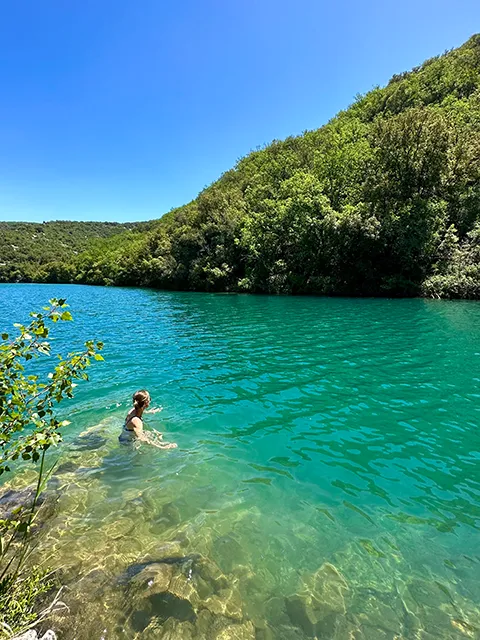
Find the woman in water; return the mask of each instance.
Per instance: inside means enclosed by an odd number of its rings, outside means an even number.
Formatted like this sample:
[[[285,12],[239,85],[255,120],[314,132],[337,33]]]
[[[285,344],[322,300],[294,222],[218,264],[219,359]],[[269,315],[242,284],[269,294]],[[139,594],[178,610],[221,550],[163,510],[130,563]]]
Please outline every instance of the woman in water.
[[[142,418],[143,412],[152,413],[160,412],[160,409],[154,409],[146,411],[150,404],[150,396],[147,390],[139,390],[133,396],[133,407],[127,415],[119,439],[121,443],[126,443],[138,441],[145,442],[159,448],[164,449],[176,448],[178,444],[172,443],[165,443],[161,442],[163,436],[155,431],[156,437],[152,437],[144,431]]]

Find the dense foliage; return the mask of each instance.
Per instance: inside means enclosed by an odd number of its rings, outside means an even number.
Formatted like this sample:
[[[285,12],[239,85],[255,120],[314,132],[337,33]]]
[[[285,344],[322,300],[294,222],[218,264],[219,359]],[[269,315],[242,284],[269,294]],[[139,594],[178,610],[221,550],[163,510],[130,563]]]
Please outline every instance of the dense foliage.
[[[375,88],[322,128],[273,143],[248,155],[187,205],[172,211],[147,231],[134,231],[95,243],[72,262],[50,267],[39,279],[106,284],[134,284],[164,288],[224,291],[366,295],[422,295],[452,297],[480,297],[480,35],[476,35],[461,47],[429,61],[410,72],[395,76],[385,88]]]
[[[27,460],[38,464],[35,484],[30,502],[19,504],[7,515],[3,514],[0,520],[0,637],[9,637],[33,624],[51,609],[38,610],[39,598],[52,587],[51,577],[44,568],[27,566],[26,560],[30,549],[30,535],[41,493],[49,474],[45,466],[45,455],[48,449],[61,441],[61,430],[70,423],[57,417],[55,408],[63,399],[72,397],[77,380],[88,380],[87,370],[92,360],[104,360],[98,352],[104,345],[100,342],[87,341],[83,351],[69,353],[65,358],[59,355],[50,371],[38,369],[38,360],[52,355],[49,337],[51,323],[73,320],[65,301],[53,299],[43,312],[31,313],[31,322],[27,325],[15,324],[15,335],[2,333],[0,347],[0,475],[9,472],[16,460]]]
[[[0,282],[23,281],[36,281],[52,277],[58,267],[62,268],[70,263],[75,256],[88,248],[92,239],[97,238],[106,238],[135,227],[139,224],[126,224],[95,222],[56,221],[39,223],[0,222]]]

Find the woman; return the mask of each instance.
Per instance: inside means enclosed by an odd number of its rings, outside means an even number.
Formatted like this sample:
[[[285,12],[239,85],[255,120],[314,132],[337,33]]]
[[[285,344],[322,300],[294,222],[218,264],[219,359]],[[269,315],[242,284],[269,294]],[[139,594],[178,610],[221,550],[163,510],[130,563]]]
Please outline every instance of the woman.
[[[157,438],[152,437],[144,431],[143,426],[142,416],[144,412],[153,413],[160,411],[160,409],[154,409],[147,411],[151,401],[148,391],[144,390],[139,390],[133,396],[133,407],[127,415],[119,439],[121,443],[126,443],[138,441],[147,443],[162,449],[167,449],[176,448],[178,444],[172,443],[164,443],[158,441],[162,439],[162,434],[155,432]]]

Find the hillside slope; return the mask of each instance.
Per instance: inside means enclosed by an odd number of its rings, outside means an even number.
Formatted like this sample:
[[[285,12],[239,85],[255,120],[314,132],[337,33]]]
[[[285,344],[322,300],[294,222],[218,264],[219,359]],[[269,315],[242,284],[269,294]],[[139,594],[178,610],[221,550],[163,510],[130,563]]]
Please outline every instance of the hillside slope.
[[[394,76],[386,87],[372,90],[320,129],[274,143],[241,159],[236,166],[199,194],[196,200],[165,215],[152,229],[124,234],[93,243],[62,276],[57,267],[42,272],[41,279],[59,279],[98,284],[139,285],[173,289],[343,295],[417,295],[480,298],[480,35],[475,35],[461,47],[432,59],[410,72]]]
[[[54,265],[69,266],[78,254],[91,247],[91,240],[98,238],[106,238],[138,227],[138,223],[126,224],[99,222],[87,222],[56,221],[40,223],[8,222],[0,222],[0,282],[42,280],[53,275]]]

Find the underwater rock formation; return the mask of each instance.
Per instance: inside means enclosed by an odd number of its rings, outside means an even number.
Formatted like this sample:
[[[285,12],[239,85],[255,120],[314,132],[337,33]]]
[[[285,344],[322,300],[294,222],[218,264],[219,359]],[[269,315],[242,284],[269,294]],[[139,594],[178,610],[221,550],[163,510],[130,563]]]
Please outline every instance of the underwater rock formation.
[[[121,580],[125,585],[130,604],[131,612],[129,623],[137,634],[148,633],[148,637],[172,640],[183,639],[255,640],[255,628],[252,622],[246,618],[241,597],[236,585],[231,583],[214,562],[201,556],[193,554],[189,556],[174,558],[169,557],[157,562],[138,563],[127,568]],[[125,584],[126,575],[129,581]]]

